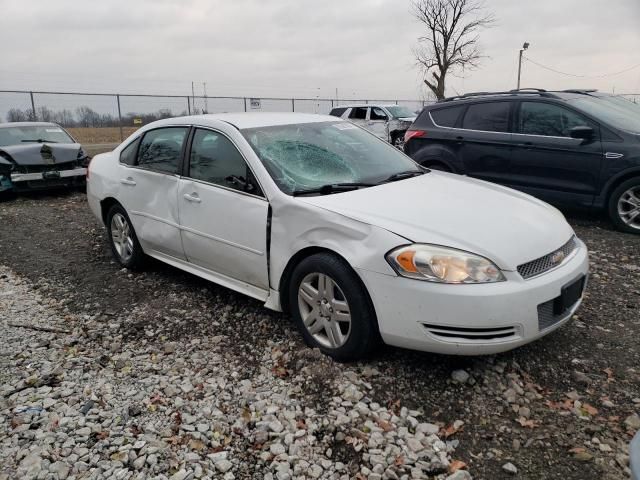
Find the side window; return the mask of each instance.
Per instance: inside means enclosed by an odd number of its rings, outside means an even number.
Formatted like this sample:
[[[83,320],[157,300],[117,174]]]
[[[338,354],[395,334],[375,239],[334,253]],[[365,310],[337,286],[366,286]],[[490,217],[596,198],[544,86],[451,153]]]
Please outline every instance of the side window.
[[[382,120],[386,121],[388,118],[384,111],[380,108],[376,107],[372,107],[371,109],[370,116],[370,120]]]
[[[178,173],[180,159],[184,142],[188,132],[188,127],[167,127],[149,131],[144,136],[140,145],[138,156],[138,166],[152,170],[173,174]]]
[[[440,108],[436,110],[432,110],[430,113],[433,120],[437,126],[448,127],[454,127],[464,107],[462,106],[455,106],[457,107]]]
[[[509,128],[509,118],[510,102],[484,102],[486,103],[471,104],[468,108],[463,121],[463,128],[474,130],[494,132],[508,132]]]
[[[353,119],[364,120],[366,119],[367,109],[366,107],[355,107],[351,109],[351,111],[348,118]]]
[[[557,105],[539,102],[522,102],[519,117],[519,133],[534,135],[562,137],[570,137],[570,130],[577,126],[591,126],[587,120],[572,111]]]
[[[136,159],[137,150],[140,143],[140,137],[139,137],[131,143],[121,151],[120,158],[120,162],[127,165],[135,165]]]
[[[233,143],[222,134],[209,130],[197,129],[193,137],[190,155],[189,176],[194,179],[261,196],[258,185],[244,159]]]
[[[346,107],[339,107],[331,110],[330,115],[338,117],[341,117],[347,109]]]

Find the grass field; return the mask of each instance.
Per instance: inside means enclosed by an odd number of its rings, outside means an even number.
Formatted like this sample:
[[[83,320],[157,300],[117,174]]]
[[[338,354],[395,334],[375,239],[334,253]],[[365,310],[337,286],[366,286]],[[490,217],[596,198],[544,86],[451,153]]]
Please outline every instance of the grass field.
[[[95,127],[85,128],[79,127],[77,128],[67,128],[66,130],[80,143],[84,145],[107,144],[119,144],[121,141],[119,127]],[[137,127],[123,127],[123,138],[127,138],[132,133],[137,130]]]

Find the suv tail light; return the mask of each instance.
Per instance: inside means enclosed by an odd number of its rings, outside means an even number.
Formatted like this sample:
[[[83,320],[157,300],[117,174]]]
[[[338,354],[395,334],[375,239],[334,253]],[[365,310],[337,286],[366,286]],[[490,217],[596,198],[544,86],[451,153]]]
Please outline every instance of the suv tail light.
[[[404,143],[406,143],[410,140],[414,138],[420,138],[426,136],[427,131],[419,130],[408,130],[405,132],[404,139]]]

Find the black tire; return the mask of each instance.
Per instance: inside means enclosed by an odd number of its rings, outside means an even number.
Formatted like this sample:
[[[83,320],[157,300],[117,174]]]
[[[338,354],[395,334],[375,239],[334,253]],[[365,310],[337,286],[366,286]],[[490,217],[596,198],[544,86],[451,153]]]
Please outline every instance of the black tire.
[[[618,230],[629,233],[640,234],[640,214],[630,225],[623,220],[618,208],[621,198],[630,191],[635,191],[635,196],[640,198],[640,177],[635,177],[621,183],[610,195],[608,206],[608,215],[614,225]],[[634,208],[630,203],[625,204],[625,208]]]
[[[404,132],[395,132],[391,134],[391,144],[395,147],[399,149],[400,151],[404,151]]]
[[[452,169],[444,163],[436,161],[428,161],[421,164],[425,167],[432,170],[435,170],[447,172],[452,172]]]
[[[145,259],[145,255],[139,242],[132,224],[124,208],[120,204],[115,204],[109,210],[106,217],[106,225],[109,242],[113,256],[119,264],[128,269],[138,269],[142,267]],[[131,242],[129,246],[130,250],[130,255],[123,255],[120,253],[113,236],[114,234],[113,228],[114,216],[127,223],[129,229]]]
[[[305,341],[309,346],[318,348],[324,353],[339,361],[350,361],[364,358],[379,344],[380,340],[374,308],[365,287],[350,266],[340,258],[330,253],[319,253],[306,258],[297,265],[292,273],[288,294],[290,308],[293,317]],[[343,344],[335,349],[319,341],[309,331],[305,325],[298,295],[301,284],[306,279],[316,274],[327,275],[334,282],[337,287],[335,296],[342,296],[348,305],[351,319],[349,331]],[[326,322],[333,322],[333,313],[330,320]]]

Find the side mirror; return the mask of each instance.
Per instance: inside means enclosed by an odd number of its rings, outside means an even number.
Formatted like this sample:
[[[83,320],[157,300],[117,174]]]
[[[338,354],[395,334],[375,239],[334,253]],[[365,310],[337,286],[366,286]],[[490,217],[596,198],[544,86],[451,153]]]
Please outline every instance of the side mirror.
[[[576,126],[571,129],[569,133],[570,133],[570,137],[575,139],[590,140],[594,137],[594,129],[588,126]]]

